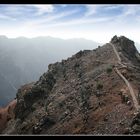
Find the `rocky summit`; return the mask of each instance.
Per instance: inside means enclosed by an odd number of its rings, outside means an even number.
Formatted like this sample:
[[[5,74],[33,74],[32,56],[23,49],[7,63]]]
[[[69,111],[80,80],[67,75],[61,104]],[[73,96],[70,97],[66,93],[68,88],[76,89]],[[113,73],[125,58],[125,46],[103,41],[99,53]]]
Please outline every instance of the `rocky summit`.
[[[18,91],[16,98],[17,102],[14,111],[14,117],[9,119],[5,127],[1,133],[3,134],[35,134],[39,135],[44,134],[48,135],[63,134],[87,134],[91,135],[118,134],[140,134],[140,115],[139,111],[140,97],[140,55],[135,46],[135,43],[129,39],[123,36],[118,37],[114,36],[110,42],[93,50],[87,50],[81,51],[66,60],[62,60],[62,62],[57,62],[48,66],[48,71],[42,75],[38,81],[33,83],[22,86]]]

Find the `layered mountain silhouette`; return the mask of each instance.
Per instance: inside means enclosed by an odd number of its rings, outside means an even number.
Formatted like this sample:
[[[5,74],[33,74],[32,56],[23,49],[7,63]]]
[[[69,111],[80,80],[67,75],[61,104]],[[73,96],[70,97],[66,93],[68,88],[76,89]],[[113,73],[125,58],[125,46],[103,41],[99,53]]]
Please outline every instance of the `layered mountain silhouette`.
[[[135,43],[131,40],[123,36],[118,37],[114,36],[111,41],[95,49],[80,51],[68,59],[48,65],[48,71],[41,76],[38,81],[22,86],[18,91],[16,98],[17,102],[14,111],[14,116],[7,124],[6,128],[1,132],[4,134],[45,134],[49,135],[60,134],[88,134],[92,135],[105,134],[140,134],[140,105],[139,107],[140,99],[140,55],[135,46]]]
[[[12,38],[8,38],[5,36],[0,36],[0,106],[4,106],[10,102],[16,96],[17,90],[20,86],[37,80],[43,72],[47,71],[48,65],[53,62],[60,61],[72,55],[78,51],[86,48],[91,49],[96,47],[98,43],[89,40],[83,39],[75,39],[65,40],[57,38],[49,37],[42,37],[30,38],[21,37],[13,39]]]

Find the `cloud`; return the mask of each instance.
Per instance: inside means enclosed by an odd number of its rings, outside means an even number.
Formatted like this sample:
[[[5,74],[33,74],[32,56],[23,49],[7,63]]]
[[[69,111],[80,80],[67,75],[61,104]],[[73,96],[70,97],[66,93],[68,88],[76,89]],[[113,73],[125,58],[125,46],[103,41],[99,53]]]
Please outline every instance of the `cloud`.
[[[78,24],[78,28],[80,26],[87,26],[89,24],[93,24],[94,25],[102,22],[106,22],[110,20],[111,20],[111,18],[103,17],[101,18],[97,18],[89,19],[85,18],[74,20],[60,22],[48,24],[49,25],[45,25],[39,26],[43,28],[48,27],[58,27],[71,26],[71,27],[74,26],[72,27],[77,27]]]
[[[118,6],[107,6],[103,9],[108,10],[113,10],[119,8]]]
[[[37,15],[41,15],[45,13],[52,13],[54,10],[54,6],[49,4],[43,5],[38,5],[40,4],[36,5],[32,5],[36,8],[37,8]]]
[[[97,5],[86,5],[86,9],[85,16],[86,17],[96,14],[99,9],[101,6]]]
[[[13,18],[4,14],[0,13],[0,19],[3,20],[11,20],[15,21],[16,19],[17,18]]]
[[[33,26],[34,28],[41,27],[43,25],[47,26],[46,27],[50,24],[52,24],[52,25],[57,22],[58,24],[57,20],[59,20],[69,16],[78,12],[78,10],[70,10],[72,11],[68,11],[59,13],[52,15],[45,17],[47,16],[43,16],[39,19],[31,20],[24,23],[24,26],[27,26],[32,28]]]
[[[138,5],[118,5],[120,6],[116,6],[119,8],[120,12],[120,13],[113,15],[114,19],[113,19],[112,23],[117,25],[118,23],[118,26],[122,25],[126,27],[130,26],[131,24],[131,27],[136,28],[136,25],[139,24],[137,19],[139,18],[140,12],[140,6]]]
[[[67,7],[69,5],[65,4],[62,4],[61,7]]]
[[[92,4],[94,5],[86,5],[86,8],[85,17],[96,15],[97,15],[101,12],[103,11],[106,12],[110,10],[113,10],[118,8],[119,7],[121,6],[119,5],[114,5],[108,4],[102,5],[98,5]]]
[[[20,18],[29,20],[28,17],[32,17],[31,18],[38,16],[41,16],[46,13],[46,14],[51,13],[53,13],[54,9],[55,9],[54,6],[49,4],[43,5],[40,4],[36,5],[27,4],[23,5],[19,4],[15,5],[11,5],[7,4],[9,5],[1,5],[0,7],[0,11],[1,15],[5,15],[11,17],[17,18],[18,19]]]

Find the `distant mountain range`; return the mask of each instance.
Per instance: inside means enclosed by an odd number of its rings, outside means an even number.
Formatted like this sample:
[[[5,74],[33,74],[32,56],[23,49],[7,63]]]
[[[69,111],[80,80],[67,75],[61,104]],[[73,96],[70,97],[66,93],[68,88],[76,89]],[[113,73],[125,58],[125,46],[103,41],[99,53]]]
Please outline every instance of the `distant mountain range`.
[[[99,44],[90,40],[82,39],[73,39],[65,40],[57,38],[49,37],[38,37],[30,39],[28,38],[23,37],[15,38],[8,38],[5,36],[0,36],[0,106],[6,105],[7,103],[15,97],[18,88],[26,83],[31,83],[29,82],[36,81],[40,76],[40,75],[48,70],[48,64],[53,63],[57,61],[60,61],[69,57],[77,52],[81,50],[88,49],[92,50],[96,48]]]

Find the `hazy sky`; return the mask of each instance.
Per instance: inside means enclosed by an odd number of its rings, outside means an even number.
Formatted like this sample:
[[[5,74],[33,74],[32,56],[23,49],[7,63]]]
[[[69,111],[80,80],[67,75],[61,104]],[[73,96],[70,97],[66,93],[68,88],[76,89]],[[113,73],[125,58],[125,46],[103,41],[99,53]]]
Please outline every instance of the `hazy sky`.
[[[101,43],[105,43],[109,41],[115,35],[124,35],[133,40],[140,43],[140,5],[81,5],[66,5],[61,5],[0,5],[0,34],[10,37],[26,36],[27,37],[46,36],[50,36],[62,38],[66,39],[69,38],[84,38],[93,40]]]

